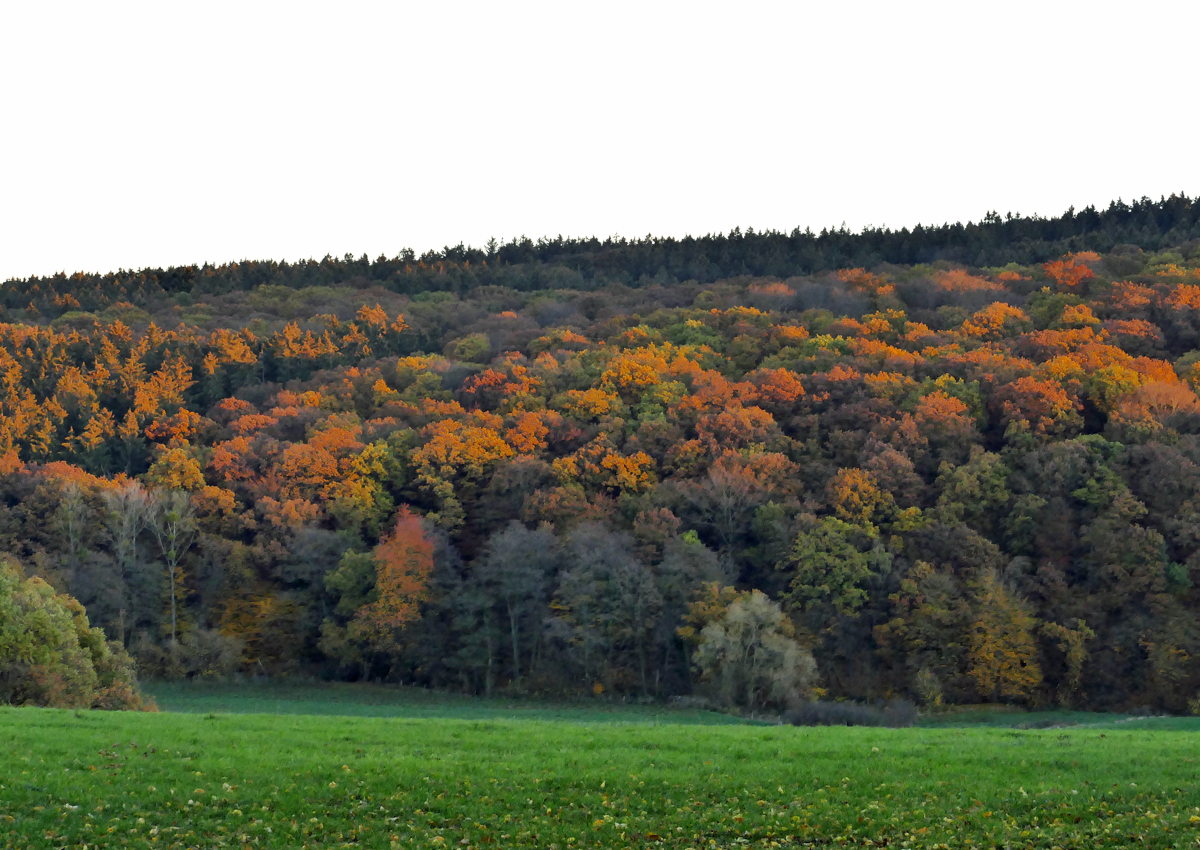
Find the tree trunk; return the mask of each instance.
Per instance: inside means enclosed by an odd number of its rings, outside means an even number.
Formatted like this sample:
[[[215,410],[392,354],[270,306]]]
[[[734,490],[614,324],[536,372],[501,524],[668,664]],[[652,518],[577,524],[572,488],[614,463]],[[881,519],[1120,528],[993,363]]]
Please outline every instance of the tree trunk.
[[[519,613],[510,600],[508,606],[513,659],[514,683],[520,682],[518,626]]]
[[[483,619],[483,626],[485,637],[487,656],[485,672],[485,695],[489,697],[492,695],[494,680],[493,663],[495,651],[494,646],[493,635],[490,628],[490,618],[488,614],[488,610],[485,608]]]
[[[646,662],[644,641],[639,640],[637,643],[638,648],[637,652],[638,656],[641,690],[644,697],[648,693],[646,671]]]
[[[169,564],[170,587],[171,601],[171,637],[173,646],[177,645],[177,622],[176,599],[176,566],[173,560]]]

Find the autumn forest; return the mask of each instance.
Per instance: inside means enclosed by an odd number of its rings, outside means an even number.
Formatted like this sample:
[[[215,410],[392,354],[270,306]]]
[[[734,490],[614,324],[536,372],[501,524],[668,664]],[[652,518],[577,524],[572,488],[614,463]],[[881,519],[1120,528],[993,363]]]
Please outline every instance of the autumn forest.
[[[1200,201],[1176,196],[1045,218],[990,215],[977,224],[900,231],[740,232],[698,239],[514,240],[474,249],[289,263],[255,262],[9,280],[0,287],[0,552],[10,574],[79,601],[91,625],[145,677],[302,676],[415,684],[476,694],[585,695],[621,699],[702,699],[751,710],[814,698],[910,699],[923,705],[992,702],[1129,710],[1200,711]]]

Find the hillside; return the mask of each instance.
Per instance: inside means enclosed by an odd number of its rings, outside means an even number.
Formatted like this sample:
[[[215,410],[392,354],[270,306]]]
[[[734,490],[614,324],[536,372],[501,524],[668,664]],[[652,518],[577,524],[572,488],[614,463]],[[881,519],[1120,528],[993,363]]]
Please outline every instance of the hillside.
[[[0,287],[0,551],[84,603],[92,623],[129,648],[149,676],[191,676],[241,671],[416,683],[472,693],[602,694],[663,698],[719,688],[701,681],[697,660],[732,606],[758,589],[783,609],[779,638],[810,651],[817,668],[801,690],[833,696],[1183,711],[1200,706],[1200,597],[1193,580],[1200,561],[1200,203],[1175,197],[1041,219],[989,216],[983,223],[904,231],[734,234],[690,240],[526,240],[414,257],[236,264],[9,281]],[[723,695],[744,708],[770,696]]]

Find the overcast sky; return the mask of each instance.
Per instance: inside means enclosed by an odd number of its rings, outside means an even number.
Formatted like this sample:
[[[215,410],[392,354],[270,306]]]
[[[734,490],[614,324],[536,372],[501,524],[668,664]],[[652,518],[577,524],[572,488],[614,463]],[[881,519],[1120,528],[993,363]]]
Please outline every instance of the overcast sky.
[[[1069,207],[1178,192],[1200,195],[1200,109],[1196,55],[1200,3],[852,3],[433,3],[209,3],[5,3],[0,12],[0,277],[252,258],[290,259],[348,253],[378,255],[522,235],[695,235],[732,229],[916,224],[978,219],[989,210],[1055,215]]]

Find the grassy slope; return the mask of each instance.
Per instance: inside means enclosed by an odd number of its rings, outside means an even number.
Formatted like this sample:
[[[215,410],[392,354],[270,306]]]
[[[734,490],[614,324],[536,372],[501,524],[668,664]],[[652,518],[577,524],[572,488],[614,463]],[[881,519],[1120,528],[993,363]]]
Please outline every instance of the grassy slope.
[[[1159,721],[1035,731],[991,728],[819,729],[783,727],[275,715],[129,714],[0,708],[0,847],[92,847],[329,846],[398,847],[589,847],[781,845],[886,842],[889,846],[1194,847],[1200,832],[1200,741],[1187,732],[1135,729]]]

